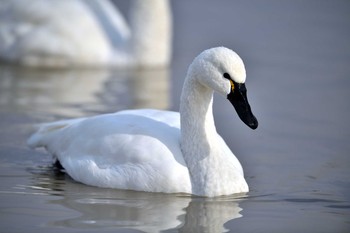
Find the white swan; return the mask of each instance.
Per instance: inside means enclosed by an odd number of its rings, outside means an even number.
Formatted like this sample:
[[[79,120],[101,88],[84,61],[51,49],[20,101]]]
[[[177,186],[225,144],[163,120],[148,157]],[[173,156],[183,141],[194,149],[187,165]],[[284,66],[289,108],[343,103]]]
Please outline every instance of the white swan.
[[[43,146],[58,159],[69,175],[75,180],[89,185],[154,192],[176,193],[181,192],[204,196],[219,196],[248,191],[248,186],[243,175],[243,170],[239,162],[221,137],[216,131],[212,112],[213,90],[227,97],[233,105],[241,119],[250,127],[254,129],[258,126],[258,122],[252,113],[246,96],[245,81],[246,76],[244,64],[238,55],[233,51],[223,47],[208,49],[196,57],[189,68],[182,92],[180,106],[180,114],[176,112],[147,109],[139,110],[129,110],[87,118],[82,118],[51,123],[44,125],[28,140],[28,144],[33,147]]]
[[[0,59],[9,62],[30,66],[55,67],[86,66],[164,66],[168,65],[171,56],[172,22],[169,0],[133,0],[130,9],[130,27],[126,24],[125,20],[116,7],[108,0],[31,0],[29,4],[28,0],[1,0],[0,5]]]

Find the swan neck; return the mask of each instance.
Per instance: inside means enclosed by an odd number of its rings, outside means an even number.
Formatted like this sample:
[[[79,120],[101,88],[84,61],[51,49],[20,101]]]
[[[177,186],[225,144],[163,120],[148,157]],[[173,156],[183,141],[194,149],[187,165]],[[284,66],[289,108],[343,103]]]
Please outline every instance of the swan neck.
[[[218,134],[215,127],[212,109],[213,99],[213,90],[200,83],[202,73],[198,72],[198,63],[195,66],[191,65],[185,81],[180,101],[180,116],[181,130],[180,145],[185,162],[189,172],[191,181],[192,193],[201,196],[215,196],[247,191],[249,189],[244,179],[242,167],[237,159],[232,153],[223,140]]]
[[[185,160],[191,163],[193,157],[193,153],[198,154],[195,156],[200,156],[204,157],[210,155],[211,143],[215,143],[215,138],[217,134],[214,122],[212,109],[213,97],[213,91],[199,83],[195,78],[187,78],[185,82],[181,97],[180,106],[181,134],[181,142]]]
[[[172,24],[172,19],[171,15],[170,4],[168,0],[134,0],[131,4],[130,13],[129,13],[131,33],[130,47],[133,58],[139,66],[161,66],[168,65],[170,60],[171,52]]]

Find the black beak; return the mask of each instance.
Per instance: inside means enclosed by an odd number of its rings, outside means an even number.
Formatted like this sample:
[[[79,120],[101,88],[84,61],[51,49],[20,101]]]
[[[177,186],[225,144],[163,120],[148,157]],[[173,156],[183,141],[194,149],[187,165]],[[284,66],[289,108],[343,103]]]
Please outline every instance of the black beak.
[[[231,91],[227,96],[227,98],[231,103],[234,107],[238,115],[243,122],[252,129],[256,129],[258,126],[258,122],[256,118],[253,114],[250,107],[247,97],[247,91],[244,83],[242,84],[237,83],[231,80],[230,79],[232,87]]]

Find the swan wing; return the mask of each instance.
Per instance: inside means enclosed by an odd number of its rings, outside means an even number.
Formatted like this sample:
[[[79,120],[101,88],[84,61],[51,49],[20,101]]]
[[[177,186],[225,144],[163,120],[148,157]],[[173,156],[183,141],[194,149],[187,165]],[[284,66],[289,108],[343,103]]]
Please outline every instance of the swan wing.
[[[188,170],[183,159],[179,143],[180,131],[178,125],[179,118],[178,114],[166,111],[148,110],[133,110],[87,118],[57,122],[45,125],[29,139],[30,146],[45,146],[49,152],[56,156],[70,176],[77,181],[90,185],[105,187],[157,192],[191,192]],[[169,120],[169,124],[162,120]]]

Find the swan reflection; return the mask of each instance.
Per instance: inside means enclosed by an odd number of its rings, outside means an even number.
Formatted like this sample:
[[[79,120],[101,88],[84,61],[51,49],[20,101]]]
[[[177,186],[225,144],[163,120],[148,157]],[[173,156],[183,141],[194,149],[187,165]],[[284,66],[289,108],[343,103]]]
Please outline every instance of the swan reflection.
[[[199,199],[195,198],[191,201],[186,209],[185,224],[181,227],[180,232],[194,232],[203,233],[226,232],[227,230],[224,226],[225,223],[231,220],[242,217],[240,213],[242,209],[239,206],[238,200],[231,196],[229,197],[222,197],[210,199],[204,198]]]
[[[170,195],[152,194],[137,192],[114,190],[103,190],[94,191],[93,195],[87,194],[85,191],[91,191],[91,187],[88,187],[87,190],[79,192],[79,196],[72,192],[72,195],[64,195],[61,200],[52,201],[52,204],[57,204],[73,210],[79,213],[78,217],[60,220],[48,223],[51,226],[71,228],[81,229],[92,228],[100,229],[109,228],[124,228],[135,229],[147,232],[157,232],[168,229],[173,229],[181,226],[185,213],[184,209],[188,204],[191,199],[183,197],[183,198]]]
[[[210,198],[194,197],[189,195],[152,193],[112,189],[97,188],[77,183],[72,180],[64,173],[59,172],[54,174],[51,167],[36,169],[30,172],[34,174],[33,185],[27,188],[30,193],[34,188],[36,192],[45,192],[50,195],[59,197],[55,200],[49,201],[49,204],[58,205],[58,209],[62,210],[62,206],[69,211],[66,218],[51,222],[45,224],[49,226],[77,229],[94,229],[102,231],[104,229],[129,229],[138,230],[144,232],[176,231],[183,232],[226,232],[224,224],[229,221],[243,216],[239,213],[243,210],[239,206],[239,195],[214,198]]]
[[[0,108],[35,113],[58,115],[61,117],[74,117],[90,115],[105,112],[113,112],[128,108],[154,108],[167,109],[169,106],[169,70],[164,68],[157,69],[133,70],[89,69],[37,69],[23,68],[12,66],[0,66],[1,75],[0,84]]]

